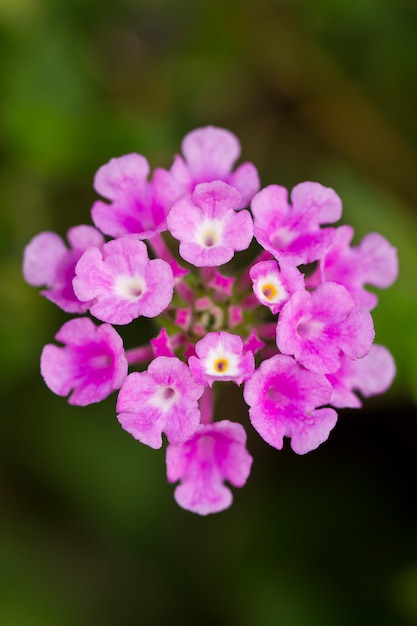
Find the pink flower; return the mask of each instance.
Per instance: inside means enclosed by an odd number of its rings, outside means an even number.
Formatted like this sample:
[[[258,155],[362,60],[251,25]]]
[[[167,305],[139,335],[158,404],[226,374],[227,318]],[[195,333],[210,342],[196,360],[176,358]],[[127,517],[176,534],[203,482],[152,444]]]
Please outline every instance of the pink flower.
[[[66,396],[72,391],[68,400],[70,404],[84,406],[103,400],[115,390],[119,389],[127,374],[128,366],[123,347],[122,340],[116,331],[108,324],[97,326],[88,318],[77,318],[69,321],[62,326],[55,338],[64,344],[64,348],[49,344],[44,347],[41,357],[41,372],[48,387],[59,396]]]
[[[348,225],[342,225],[336,231],[336,236],[330,249],[320,261],[320,266],[307,282],[309,286],[316,286],[322,282],[331,281],[344,285],[353,296],[357,305],[366,307],[369,311],[377,305],[378,299],[375,294],[366,290],[363,285],[368,284],[380,288],[386,288],[392,285],[398,274],[398,261],[396,249],[381,235],[377,233],[370,233],[363,238],[358,246],[350,246],[354,232],[352,227]]]
[[[134,372],[127,377],[119,393],[117,404],[118,419],[124,429],[141,442],[155,449],[162,447],[162,431],[166,434],[169,442],[173,444],[181,443],[193,435],[200,423],[200,413],[197,402],[205,388],[194,380],[187,365],[175,357],[160,356],[154,359],[145,372]]]
[[[369,353],[374,337],[374,330],[371,315],[365,308],[356,306],[352,297],[344,287],[336,283],[324,283],[311,293],[304,291],[296,291],[284,306],[279,317],[276,331],[277,345],[282,353],[294,356],[296,360],[310,370],[319,373],[335,373],[340,366],[341,350],[350,358],[361,358]]]
[[[252,425],[266,442],[277,449],[282,449],[284,436],[291,438],[291,447],[297,454],[304,454],[316,448],[327,439],[337,420],[337,413],[332,408],[317,408],[329,403],[332,390],[331,385],[324,375],[314,373],[304,369],[291,357],[283,355],[276,355],[262,362],[244,388],[244,398],[249,407],[249,414]]]
[[[341,359],[341,366],[335,373],[326,375],[333,388],[330,404],[338,408],[360,408],[362,403],[354,391],[359,391],[365,398],[385,392],[392,385],[396,372],[395,362],[390,352],[385,346],[374,344],[368,355],[358,360],[351,359],[343,355]]]
[[[40,286],[44,285],[48,288],[40,293],[65,311],[69,313],[83,313],[88,310],[89,303],[81,302],[75,295],[72,284],[75,273],[75,266],[81,255],[91,246],[101,247],[104,243],[104,237],[94,228],[87,225],[79,225],[68,230],[67,236],[70,246],[69,250],[61,237],[53,232],[43,232],[34,237],[24,250],[23,274],[26,281],[33,286]]]
[[[245,210],[237,212],[233,210],[238,207],[240,200],[240,194],[236,189],[220,181],[209,183],[204,183],[197,185],[193,193],[183,197],[175,203],[168,216],[168,228],[172,235],[180,241],[179,251],[182,258],[198,267],[221,265],[231,260],[235,251],[240,251],[248,248],[253,236],[253,223],[249,212]]]
[[[273,260],[269,261],[261,261],[252,266],[249,273],[253,283],[253,290],[257,298],[261,304],[268,306],[273,314],[277,314],[295,291],[305,288],[303,274],[293,265],[283,262],[278,265],[276,261]]]
[[[174,281],[172,271],[168,263],[160,259],[149,260],[146,245],[141,241],[128,237],[110,241],[101,248],[89,248],[78,261],[76,268],[76,276],[73,282],[74,290],[79,300],[90,302],[90,312],[100,320],[114,324],[127,324],[139,316],[153,317],[161,313],[169,304],[172,298]]]
[[[239,202],[237,208],[243,208],[248,206],[253,195],[258,191],[260,186],[258,173],[254,165],[248,162],[242,164],[232,173],[234,164],[240,155],[240,144],[235,135],[228,130],[211,126],[199,128],[187,134],[182,143],[182,150],[185,160],[181,156],[177,155],[170,170],[173,180],[172,187],[176,182],[181,195],[191,193],[197,184],[217,180],[225,182],[237,189],[240,193]]]
[[[254,234],[257,241],[279,261],[286,259],[295,265],[312,262],[320,258],[331,247],[335,234],[334,228],[320,228],[320,225],[334,222],[340,219],[342,211],[341,200],[334,190],[313,182],[304,182],[294,187],[291,193],[292,206],[288,204],[288,193],[286,189],[277,185],[271,185],[263,189],[253,197],[251,207],[254,218]]]
[[[194,435],[187,441],[177,446],[168,446],[166,456],[168,481],[172,483],[180,480],[181,484],[176,488],[174,496],[176,501],[182,508],[201,515],[219,512],[229,507],[232,502],[232,494],[229,488],[224,485],[226,480],[236,487],[242,487],[246,482],[251,469],[252,459],[246,448],[246,434],[242,425],[226,420],[200,425]]]
[[[100,200],[95,202],[92,208],[92,218],[96,226],[104,233],[113,237],[118,237],[130,234],[135,234],[141,239],[148,238],[166,229],[166,217],[167,213],[178,196],[178,189],[173,183],[168,173],[161,169],[155,172],[153,181],[148,183],[149,167],[147,159],[141,155],[134,153],[112,159],[98,169],[94,181],[94,188],[99,194],[108,199],[111,203],[106,203]]]
[[[244,346],[241,336],[222,331],[207,333],[195,346],[196,356],[189,357],[189,366],[196,380],[211,387],[214,381],[233,381],[240,385],[242,381],[247,380],[252,376],[254,369],[254,358],[252,352],[248,350],[244,351]]]
[[[378,301],[364,286],[386,287],[393,283],[399,270],[396,250],[381,236],[371,232],[355,247],[351,246],[352,227],[331,227],[341,217],[342,202],[334,190],[313,182],[300,183],[289,194],[283,187],[273,184],[260,191],[258,173],[252,162],[236,166],[241,146],[233,133],[210,125],[187,133],[170,169],[156,168],[151,176],[147,158],[135,153],[110,160],[97,171],[93,185],[101,197],[92,207],[93,222],[112,240],[106,243],[100,231],[82,225],[68,231],[69,248],[56,233],[42,233],[26,247],[23,268],[28,283],[45,287],[42,293],[70,313],[89,313],[106,323],[96,326],[88,317],[75,319],[64,325],[55,338],[63,344],[44,346],[40,369],[49,388],[80,406],[102,400],[118,388],[117,415],[121,426],[134,438],[157,450],[168,440],[166,457],[168,481],[177,482],[174,499],[184,508],[204,516],[227,508],[232,502],[231,486],[244,486],[253,460],[247,450],[244,426],[230,421],[217,421],[217,390],[241,384],[252,424],[266,442],[280,450],[287,436],[295,453],[305,454],[325,441],[338,418],[334,407],[360,407],[362,398],[387,390],[395,375],[395,362],[386,347],[373,345],[374,329],[370,311]],[[110,324],[129,324],[141,316],[153,319],[154,337],[131,348],[125,352],[121,338]],[[136,333],[125,329],[131,342]],[[137,371],[128,375],[130,365]]]

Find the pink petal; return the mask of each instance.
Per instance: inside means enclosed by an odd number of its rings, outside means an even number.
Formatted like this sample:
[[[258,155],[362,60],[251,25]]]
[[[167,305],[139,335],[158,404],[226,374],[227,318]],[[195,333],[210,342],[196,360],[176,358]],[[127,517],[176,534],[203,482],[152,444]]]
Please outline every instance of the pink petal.
[[[311,212],[314,216],[316,222],[321,224],[332,223],[339,220],[342,214],[342,203],[340,198],[336,192],[332,189],[315,182],[303,182],[294,187],[291,193],[291,198],[294,210],[298,212]]]
[[[211,126],[197,129],[187,134],[182,143],[182,150],[189,168],[194,178],[207,181],[226,177],[240,155],[240,144],[237,138],[228,130]]]
[[[49,288],[55,284],[60,263],[69,252],[62,238],[54,232],[42,232],[33,238],[24,250],[23,273],[25,279],[30,285],[37,286],[47,285]]]
[[[252,163],[247,162],[240,165],[228,178],[226,182],[237,189],[241,195],[241,202],[237,208],[244,208],[248,206],[255,194],[259,191],[260,183],[258,172],[256,168]]]
[[[108,163],[100,167],[95,176],[94,181],[94,188],[97,193],[110,200],[115,200],[124,193],[139,189],[148,176],[149,172],[149,165],[147,160],[144,156],[134,153],[123,156],[111,159]]]

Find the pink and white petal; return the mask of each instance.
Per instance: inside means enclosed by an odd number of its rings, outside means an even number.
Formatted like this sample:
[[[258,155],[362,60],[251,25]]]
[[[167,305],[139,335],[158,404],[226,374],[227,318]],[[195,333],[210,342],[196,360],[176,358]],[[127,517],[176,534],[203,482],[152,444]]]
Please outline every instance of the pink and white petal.
[[[186,396],[191,400],[198,400],[203,393],[204,387],[193,380],[193,378],[188,367],[184,362],[177,358],[163,356],[153,359],[148,368],[148,371],[153,377],[156,382],[161,385],[173,385],[182,395]]]
[[[125,381],[119,394],[117,405],[118,418],[124,429],[142,442],[154,448],[159,448],[162,444],[161,433],[164,432],[171,444],[180,444],[194,434],[200,422],[200,413],[197,401],[203,392],[204,388],[193,380],[187,365],[175,357],[168,357],[162,356],[153,360],[145,372],[131,374]]]
[[[126,237],[108,242],[101,250],[94,248],[89,248],[79,261],[76,267],[76,276],[73,282],[74,290],[79,299],[94,300],[90,307],[91,313],[103,321],[116,324],[125,324],[141,314],[142,299],[145,299],[145,308],[155,309],[155,305],[149,305],[150,294],[146,295],[147,288],[145,274],[150,264],[147,254],[147,249],[144,243],[132,238]],[[166,262],[159,260],[152,261],[164,265],[163,275],[169,274],[173,285],[172,272]],[[166,286],[159,284],[157,288],[167,295]],[[158,298],[155,298],[156,305],[161,304]]]

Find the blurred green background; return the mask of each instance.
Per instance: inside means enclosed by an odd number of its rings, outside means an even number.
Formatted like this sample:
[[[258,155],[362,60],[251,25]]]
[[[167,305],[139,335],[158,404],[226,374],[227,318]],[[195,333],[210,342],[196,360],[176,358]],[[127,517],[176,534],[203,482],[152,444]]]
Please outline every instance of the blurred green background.
[[[417,283],[415,275],[417,264],[417,3],[413,0],[199,0],[0,0],[0,129],[1,389],[0,624],[7,626],[126,626],[169,623],[230,626],[404,626],[417,623],[417,516],[416,493],[417,445]],[[21,279],[21,255],[26,242],[42,229],[64,233],[73,224],[89,222],[89,209],[95,197],[91,184],[96,169],[112,157],[135,151],[147,155],[152,166],[169,166],[185,132],[208,123],[229,128],[242,140],[243,158],[257,164],[263,184],[277,183],[290,187],[303,180],[316,180],[337,190],[344,203],[344,222],[354,224],[357,242],[368,231],[382,232],[399,250],[401,274],[395,286],[381,294],[374,316],[378,342],[388,346],[397,360],[398,376],[390,392],[367,402],[363,411],[342,411],[338,425],[324,446],[302,458],[287,449],[277,453],[250,431],[249,448],[256,460],[247,487],[236,491],[232,509],[203,519],[177,508],[165,480],[164,452],[147,450],[121,430],[114,416],[114,396],[101,405],[83,409],[70,407],[46,388],[39,375],[39,353],[67,318]],[[224,404],[223,417],[233,419],[239,398]]]

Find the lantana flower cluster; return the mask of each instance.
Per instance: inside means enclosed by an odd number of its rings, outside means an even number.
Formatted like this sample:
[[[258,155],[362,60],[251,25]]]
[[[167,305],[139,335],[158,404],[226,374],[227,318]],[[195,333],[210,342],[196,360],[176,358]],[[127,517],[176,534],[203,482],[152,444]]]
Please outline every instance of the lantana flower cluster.
[[[315,182],[301,182],[291,192],[276,183],[261,189],[256,167],[250,161],[234,167],[241,153],[238,139],[228,130],[210,126],[191,131],[182,141],[182,155],[175,155],[171,169],[156,168],[151,177],[147,158],[135,153],[112,159],[97,170],[93,186],[100,197],[91,208],[92,225],[78,225],[68,230],[66,242],[54,232],[41,232],[25,248],[23,270],[27,283],[44,288],[40,293],[73,317],[60,328],[54,342],[43,347],[40,370],[47,386],[71,404],[83,406],[102,401],[116,390],[116,416],[122,428],[141,443],[157,450],[166,444],[167,481],[177,483],[174,496],[180,506],[203,516],[228,508],[232,501],[231,487],[242,487],[248,479],[253,459],[246,446],[246,420],[228,409],[228,414],[219,414],[217,396],[232,385],[241,386],[251,425],[267,443],[280,451],[287,437],[295,454],[306,454],[327,440],[338,419],[336,408],[361,408],[361,398],[381,393],[389,387],[395,375],[395,361],[386,347],[374,343],[374,329],[371,312],[379,299],[365,287],[387,288],[396,280],[398,269],[396,249],[382,236],[373,232],[352,246],[353,227],[335,225],[342,216],[342,201],[334,190]],[[124,326],[134,324],[141,338],[141,317],[154,319],[155,334],[147,343],[126,349],[122,336]]]

